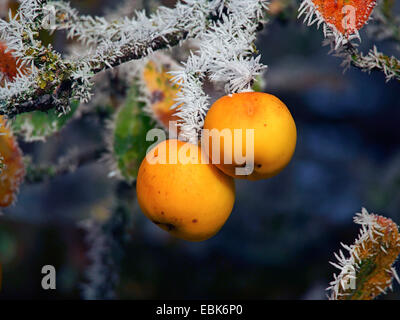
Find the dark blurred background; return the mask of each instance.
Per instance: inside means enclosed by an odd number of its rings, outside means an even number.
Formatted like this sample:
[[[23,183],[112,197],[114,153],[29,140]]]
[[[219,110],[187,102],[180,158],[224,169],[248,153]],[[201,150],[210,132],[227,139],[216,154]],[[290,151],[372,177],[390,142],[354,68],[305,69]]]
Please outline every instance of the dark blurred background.
[[[237,195],[235,208],[229,220],[217,236],[203,243],[190,243],[171,238],[146,219],[135,204],[131,206],[132,224],[129,233],[130,237],[120,261],[120,279],[116,288],[116,298],[126,299],[225,298],[266,299],[325,299],[326,289],[336,270],[328,262],[334,260],[333,253],[340,249],[340,242],[352,244],[359,230],[351,219],[364,205],[369,211],[385,215],[400,224],[400,83],[393,81],[386,83],[381,73],[368,74],[355,69],[342,73],[341,60],[328,54],[329,48],[321,46],[323,38],[321,30],[306,26],[292,17],[296,12],[289,12],[289,17],[274,20],[260,35],[258,44],[264,63],[270,66],[265,76],[266,91],[277,96],[286,103],[292,113],[298,128],[298,146],[291,164],[278,176],[268,180],[256,182],[237,181]],[[108,167],[101,162],[81,167],[73,173],[39,184],[22,185],[17,203],[0,217],[0,260],[3,265],[3,285],[0,298],[82,299],[82,284],[87,281],[86,271],[91,262],[87,255],[88,245],[84,230],[77,225],[82,220],[107,214],[117,182],[108,177]],[[104,130],[99,122],[89,117],[75,120],[60,133],[43,143],[21,144],[22,149],[39,163],[50,163],[72,148],[86,148],[97,145],[103,138]],[[100,14],[119,1],[75,1],[70,2],[82,12]],[[46,264],[54,265],[57,270],[57,290],[41,290],[41,267]],[[380,50],[394,54],[397,47],[388,41],[378,43]],[[361,49],[367,51],[374,43],[363,30]],[[394,291],[379,299],[396,299],[400,297],[400,286],[395,284]],[[173,1],[164,1],[168,5],[173,5]]]

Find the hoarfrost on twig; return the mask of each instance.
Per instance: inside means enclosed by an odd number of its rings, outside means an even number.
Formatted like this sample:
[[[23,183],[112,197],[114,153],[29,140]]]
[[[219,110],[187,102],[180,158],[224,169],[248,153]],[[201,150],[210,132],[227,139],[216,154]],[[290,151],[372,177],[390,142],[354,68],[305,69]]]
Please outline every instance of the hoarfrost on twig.
[[[182,119],[182,137],[193,142],[197,141],[198,130],[202,127],[205,114],[208,109],[208,98],[201,86],[206,76],[213,81],[226,83],[226,92],[231,93],[251,90],[253,80],[266,67],[261,64],[254,45],[257,30],[263,18],[268,2],[264,0],[187,0],[179,3],[173,9],[160,6],[154,14],[147,16],[144,11],[136,11],[133,18],[128,17],[110,21],[106,18],[81,15],[65,1],[22,0],[18,14],[9,21],[0,20],[0,36],[17,57],[32,67],[27,76],[20,76],[0,89],[0,113],[13,116],[19,113],[37,110],[46,111],[55,107],[62,112],[67,109],[69,99],[74,98],[86,102],[92,98],[92,77],[101,70],[113,68],[123,63],[145,57],[157,50],[177,45],[186,39],[196,39],[200,45],[198,52],[191,54],[183,69],[175,73],[175,81],[182,87],[176,104],[179,108],[179,115]],[[37,35],[46,11],[54,14],[51,30],[66,30],[68,37],[76,39],[89,48],[86,53],[64,59],[49,46],[44,46]]]

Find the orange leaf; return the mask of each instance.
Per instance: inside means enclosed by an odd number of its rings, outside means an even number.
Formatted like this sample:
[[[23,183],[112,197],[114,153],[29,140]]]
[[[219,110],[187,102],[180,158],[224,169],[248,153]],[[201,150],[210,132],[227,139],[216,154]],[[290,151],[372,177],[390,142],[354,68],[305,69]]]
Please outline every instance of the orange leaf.
[[[365,24],[368,20],[376,4],[376,0],[312,0],[317,10],[322,16],[326,23],[330,26],[335,28],[337,32],[341,33],[344,36],[348,36],[357,33]]]
[[[11,51],[6,52],[7,48],[6,44],[4,42],[0,42],[0,72],[1,72],[6,75],[9,80],[13,80],[16,77],[17,73],[17,65],[16,58],[13,56]]]
[[[179,91],[179,87],[177,85],[173,85],[171,81],[172,76],[168,73],[171,69],[171,64],[167,63],[162,63],[153,61],[149,61],[144,68],[143,75],[143,80],[146,88],[149,94],[151,114],[167,129],[169,128],[169,121],[178,121],[180,118],[174,114],[178,111],[175,109],[170,109],[175,103],[176,96]]]
[[[2,160],[3,168],[0,174],[0,207],[6,207],[12,204],[15,200],[20,185],[24,179],[25,169],[22,153],[6,121],[3,116],[0,116],[0,154],[3,159]]]
[[[27,71],[25,67],[21,65],[13,55],[11,50],[7,52],[7,44],[2,41],[0,41],[0,73],[4,75],[5,76],[7,80],[12,81],[14,80],[18,73],[18,68],[20,68],[22,73],[26,75]]]

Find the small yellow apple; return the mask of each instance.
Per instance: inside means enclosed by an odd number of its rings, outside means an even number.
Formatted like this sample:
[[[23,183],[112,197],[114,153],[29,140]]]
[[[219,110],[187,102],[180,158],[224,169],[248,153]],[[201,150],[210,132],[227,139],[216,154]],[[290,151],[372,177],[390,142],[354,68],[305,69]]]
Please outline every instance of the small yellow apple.
[[[275,96],[259,92],[245,92],[222,97],[212,105],[206,116],[204,127],[211,133],[207,136],[208,146],[204,148],[214,164],[227,175],[237,178],[253,180],[265,179],[276,175],[288,165],[295,151],[297,136],[296,126],[291,114],[285,104]],[[237,153],[243,158],[249,157],[247,146],[251,143],[247,139],[247,129],[252,129],[252,133],[253,153],[253,171],[246,175],[238,175],[236,169],[240,169],[244,165],[234,160]],[[220,143],[216,151],[220,160],[217,164],[212,158],[213,152],[212,147],[219,138]],[[220,137],[224,129],[232,138],[226,139]],[[235,131],[240,133],[235,136]]]
[[[173,139],[162,142],[152,149],[143,161],[140,167],[137,180],[137,194],[139,205],[145,215],[158,226],[176,237],[190,241],[203,241],[215,235],[225,223],[230,215],[234,205],[235,197],[235,189],[234,180],[224,174],[211,164],[207,163],[208,159],[204,154],[199,146]]]

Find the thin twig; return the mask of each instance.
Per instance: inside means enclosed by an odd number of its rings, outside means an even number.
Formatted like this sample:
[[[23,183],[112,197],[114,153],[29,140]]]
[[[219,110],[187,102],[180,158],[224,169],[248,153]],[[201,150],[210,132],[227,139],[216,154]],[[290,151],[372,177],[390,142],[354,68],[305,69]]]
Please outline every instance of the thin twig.
[[[60,160],[58,164],[46,165],[34,165],[28,160],[26,177],[25,178],[25,183],[33,184],[40,183],[44,182],[59,176],[68,174],[75,171],[76,169],[85,165],[93,163],[99,160],[106,151],[107,148],[101,147],[94,149],[90,150],[86,150],[74,156],[75,157],[67,156]]]

